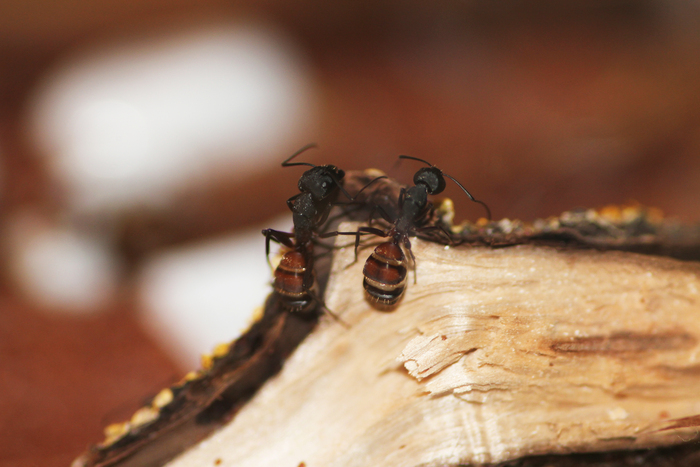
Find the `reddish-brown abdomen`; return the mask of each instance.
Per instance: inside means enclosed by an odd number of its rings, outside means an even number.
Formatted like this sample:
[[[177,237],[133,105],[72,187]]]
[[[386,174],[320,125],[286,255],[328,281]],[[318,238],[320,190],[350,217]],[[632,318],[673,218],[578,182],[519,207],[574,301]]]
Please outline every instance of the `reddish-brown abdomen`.
[[[364,278],[363,285],[370,298],[384,305],[393,305],[400,299],[405,289],[407,271],[405,265],[406,259],[401,247],[392,242],[385,242],[378,246],[367,260],[363,270]]]
[[[306,308],[313,300],[309,293],[309,289],[314,283],[313,277],[306,279],[307,268],[306,259],[302,253],[298,251],[290,251],[284,255],[274,273],[274,288],[291,311],[297,311]],[[305,280],[311,284],[309,285],[305,284]]]

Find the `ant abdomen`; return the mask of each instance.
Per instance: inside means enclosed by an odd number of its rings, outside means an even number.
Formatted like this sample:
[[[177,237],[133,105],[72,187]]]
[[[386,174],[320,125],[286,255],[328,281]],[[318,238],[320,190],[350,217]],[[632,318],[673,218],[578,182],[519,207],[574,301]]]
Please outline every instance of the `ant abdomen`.
[[[313,301],[308,284],[307,274],[313,274],[313,271],[307,272],[307,265],[305,256],[301,251],[294,250],[286,253],[281,260],[274,273],[274,290],[277,292],[287,308],[291,311],[302,311],[306,309],[311,305]],[[313,285],[313,276],[311,276],[311,282]]]
[[[371,256],[367,259],[363,271],[364,278],[363,285],[370,299],[381,305],[388,306],[394,305],[402,297],[406,284],[407,274],[406,257],[400,246],[393,242],[385,242],[376,247]]]

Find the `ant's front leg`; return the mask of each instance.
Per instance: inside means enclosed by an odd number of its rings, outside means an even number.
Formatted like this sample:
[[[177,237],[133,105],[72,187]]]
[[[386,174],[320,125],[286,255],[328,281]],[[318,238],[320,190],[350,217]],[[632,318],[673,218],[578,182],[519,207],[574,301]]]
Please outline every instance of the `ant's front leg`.
[[[367,223],[369,227],[371,227],[376,213],[379,213],[384,220],[389,224],[393,224],[394,222],[386,211],[382,206],[375,204],[372,208],[369,215]]]
[[[405,187],[402,187],[400,191],[399,197],[398,200],[398,207],[400,211],[402,211],[405,198],[406,192],[407,191]]]

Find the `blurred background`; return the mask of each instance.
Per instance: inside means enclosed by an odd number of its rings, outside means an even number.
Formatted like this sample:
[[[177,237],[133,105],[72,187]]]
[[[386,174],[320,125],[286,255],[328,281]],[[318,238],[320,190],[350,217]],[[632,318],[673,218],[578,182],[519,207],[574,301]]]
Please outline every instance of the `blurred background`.
[[[519,2],[459,1],[429,2],[322,2],[185,0],[89,1],[4,0],[0,7],[0,466],[65,466],[89,444],[100,441],[104,425],[125,419],[149,397],[198,366],[198,355],[238,335],[269,289],[270,272],[265,261],[262,228],[291,229],[285,200],[297,192],[296,184],[303,168],[280,168],[280,162],[309,141],[320,146],[300,157],[316,164],[332,163],[346,170],[377,167],[408,184],[418,165],[408,161],[395,165],[399,153],[427,159],[463,183],[478,198],[488,202],[496,218],[536,219],[574,208],[633,202],[656,206],[686,224],[700,220],[700,5],[696,2],[641,1]],[[456,201],[458,221],[482,217],[482,209],[449,184],[446,194]]]

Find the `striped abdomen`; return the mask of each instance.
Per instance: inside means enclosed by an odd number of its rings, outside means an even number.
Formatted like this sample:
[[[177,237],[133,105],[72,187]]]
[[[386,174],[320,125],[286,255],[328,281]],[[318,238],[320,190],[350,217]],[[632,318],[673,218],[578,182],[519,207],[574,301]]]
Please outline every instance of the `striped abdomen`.
[[[302,253],[298,251],[290,251],[285,254],[279,264],[274,273],[274,290],[279,294],[281,299],[291,311],[301,311],[308,307],[313,301],[308,289],[313,286],[314,282],[313,271],[308,271],[311,276],[307,278],[307,264],[306,259]],[[304,284],[306,279],[309,284]]]
[[[407,270],[405,266],[406,260],[405,256],[400,246],[392,242],[385,242],[376,247],[373,253],[366,261],[363,272],[364,276],[363,286],[371,299],[383,305],[394,305],[401,297],[406,287]]]

